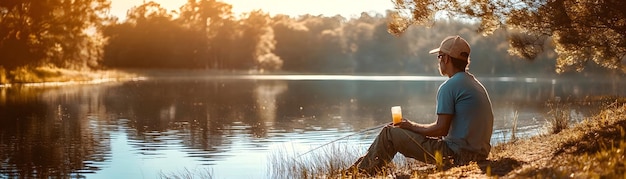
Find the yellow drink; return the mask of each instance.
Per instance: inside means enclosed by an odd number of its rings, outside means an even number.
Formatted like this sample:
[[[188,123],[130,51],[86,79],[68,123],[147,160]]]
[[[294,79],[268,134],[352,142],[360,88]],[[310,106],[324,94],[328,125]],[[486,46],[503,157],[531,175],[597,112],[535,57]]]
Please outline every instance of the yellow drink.
[[[391,111],[393,120],[393,124],[394,124],[398,123],[402,121],[402,116],[401,107],[399,106],[395,106],[391,108]]]
[[[393,124],[395,124],[401,122],[402,118],[402,115],[400,114],[392,114],[393,120]]]

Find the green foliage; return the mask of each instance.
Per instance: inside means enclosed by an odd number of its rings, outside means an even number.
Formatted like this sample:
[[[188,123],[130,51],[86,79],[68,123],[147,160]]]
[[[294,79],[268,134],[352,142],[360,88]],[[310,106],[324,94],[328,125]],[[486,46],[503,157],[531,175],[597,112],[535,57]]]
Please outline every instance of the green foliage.
[[[9,70],[26,65],[35,65],[45,63],[50,63],[58,66],[82,68],[97,65],[98,56],[101,43],[98,39],[99,35],[88,29],[96,29],[104,23],[103,13],[109,8],[110,1],[106,0],[84,0],[80,1],[60,0],[35,1],[29,0],[0,1],[0,64]]]
[[[105,51],[103,64],[112,67],[128,67],[132,68],[149,67],[157,68],[170,67],[179,67],[190,64],[180,63],[176,58],[190,58],[189,54],[193,54],[193,48],[174,45],[183,45],[182,41],[194,38],[186,35],[188,32],[175,24],[170,15],[158,4],[151,2],[129,10],[129,18],[127,22],[123,24],[114,24],[109,26],[104,29],[104,35],[109,39],[109,43],[104,47]]]
[[[238,26],[234,21],[232,16],[231,5],[215,0],[188,0],[188,3],[181,7],[181,15],[179,19],[182,23],[183,27],[187,27],[193,35],[191,38],[196,39],[187,44],[179,43],[185,47],[192,50],[196,54],[193,58],[195,63],[199,66],[205,68],[216,69],[233,68],[228,62],[234,59],[231,55],[232,50],[237,49],[235,35],[236,29]]]
[[[53,82],[97,82],[93,80],[114,80],[125,79],[135,77],[135,75],[127,73],[112,71],[97,71],[93,70],[88,71],[84,70],[74,70],[56,67],[52,65],[35,66],[27,66],[19,67],[15,69],[8,72],[8,77],[5,79],[7,83],[30,83]],[[2,70],[0,67],[0,74]]]
[[[131,9],[127,21],[119,24],[113,24],[104,29],[104,34],[109,40],[105,47],[104,64],[109,67],[138,68],[196,68],[229,69],[244,66],[234,61],[241,59],[248,59],[248,56],[238,56],[236,52],[238,39],[234,39],[237,25],[232,19],[232,13],[230,9],[230,5],[212,0],[201,0],[199,1],[190,1],[181,8],[180,17],[176,19],[157,3],[150,2]]]
[[[491,1],[487,0],[465,1],[447,1],[413,0],[409,1],[395,0],[396,10],[393,15],[394,19],[390,25],[390,32],[397,34],[403,33],[412,24],[418,24],[423,25],[428,24],[438,17],[447,16],[457,18],[467,18],[480,22],[478,30],[486,35],[491,34],[501,27],[511,30],[518,31],[524,35],[510,35],[510,53],[531,60],[543,51],[543,45],[546,37],[551,37],[551,41],[556,47],[555,51],[558,55],[555,72],[560,73],[572,70],[582,71],[588,62],[593,62],[605,68],[612,69],[626,70],[622,62],[626,57],[626,16],[626,12],[622,10],[626,5],[626,1],[616,0],[599,1],[593,0],[552,0],[546,1],[524,0],[507,0]]]

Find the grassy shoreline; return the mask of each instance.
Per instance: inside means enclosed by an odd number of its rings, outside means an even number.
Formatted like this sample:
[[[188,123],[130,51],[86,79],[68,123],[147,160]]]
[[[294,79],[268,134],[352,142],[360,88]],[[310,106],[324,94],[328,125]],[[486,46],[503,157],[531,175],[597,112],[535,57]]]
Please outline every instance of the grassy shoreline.
[[[118,70],[77,70],[47,66],[40,66],[38,67],[23,67],[8,72],[0,67],[0,87],[23,86],[57,86],[61,85],[101,83],[110,82],[130,80],[138,78],[140,77],[136,74]]]
[[[491,177],[504,178],[626,178],[626,98],[619,98],[610,103],[604,103],[600,106],[597,114],[578,123],[556,130],[552,127],[546,127],[547,132],[530,138],[513,140],[493,146],[491,153],[487,161],[443,169],[432,165],[426,164],[398,155],[386,173],[370,178],[487,178]],[[278,153],[273,156],[269,167],[272,168],[272,174],[290,174],[289,178],[368,178],[364,175],[341,172],[346,168],[357,158],[351,151],[329,151],[315,156],[313,160],[284,157],[285,153]],[[342,153],[341,157],[337,157],[337,153]]]

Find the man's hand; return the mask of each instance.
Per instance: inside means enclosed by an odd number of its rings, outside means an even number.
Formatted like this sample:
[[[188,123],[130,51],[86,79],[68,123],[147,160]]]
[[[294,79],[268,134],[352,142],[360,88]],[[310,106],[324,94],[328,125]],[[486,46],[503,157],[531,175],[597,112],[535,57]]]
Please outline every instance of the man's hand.
[[[406,129],[425,136],[432,137],[439,137],[447,135],[451,122],[453,118],[453,115],[439,114],[436,122],[429,124],[421,124],[413,122],[403,118],[401,122],[392,125],[395,127]]]
[[[395,124],[391,124],[395,127],[401,128],[403,129],[412,130],[413,126],[415,126],[415,124],[411,121],[407,120],[409,119],[402,118],[401,122]]]

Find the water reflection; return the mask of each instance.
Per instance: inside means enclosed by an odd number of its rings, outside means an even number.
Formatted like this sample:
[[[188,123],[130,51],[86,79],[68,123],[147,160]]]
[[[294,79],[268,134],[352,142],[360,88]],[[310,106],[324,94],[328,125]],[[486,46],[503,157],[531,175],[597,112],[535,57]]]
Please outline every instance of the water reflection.
[[[85,169],[91,171],[98,169],[85,161],[97,162],[104,160],[99,154],[104,152],[109,145],[103,144],[96,132],[89,125],[88,120],[78,116],[87,117],[94,113],[98,113],[97,109],[100,104],[95,102],[96,106],[90,106],[90,102],[97,100],[99,90],[80,88],[71,91],[67,91],[55,88],[45,90],[38,88],[13,88],[9,89],[2,89],[2,94],[8,94],[1,99],[0,110],[0,151],[2,162],[0,166],[0,174],[9,177],[59,177],[78,176]]]
[[[253,135],[256,137],[266,137],[266,133],[265,124],[272,124],[276,121],[278,104],[277,103],[277,97],[288,89],[286,82],[282,81],[260,81],[256,86],[254,93],[254,97],[256,100],[256,104],[255,108],[257,109],[256,113],[258,113],[258,118],[260,121],[253,125]]]
[[[287,143],[301,152],[345,135],[390,121],[389,106],[402,105],[405,117],[418,122],[431,122],[435,119],[434,109],[436,89],[444,78],[438,77],[408,77],[386,76],[381,77],[345,76],[290,76],[284,78],[267,76],[235,76],[154,78],[145,81],[54,87],[22,87],[0,88],[0,177],[130,177],[155,178],[159,171],[169,171],[205,165],[214,168],[218,177],[264,177],[265,155],[277,145]],[[544,101],[558,96],[562,98],[582,99],[589,95],[625,95],[622,90],[626,85],[615,80],[603,81],[584,80],[517,78],[483,78],[483,82],[490,93],[496,116],[494,138],[499,141],[508,139],[513,119],[517,119],[518,137],[534,134],[545,121],[547,109]],[[593,112],[583,107],[571,108],[571,116],[581,118]],[[364,136],[351,139],[356,143],[368,144],[371,138]],[[238,172],[243,168],[248,168],[246,173]]]

